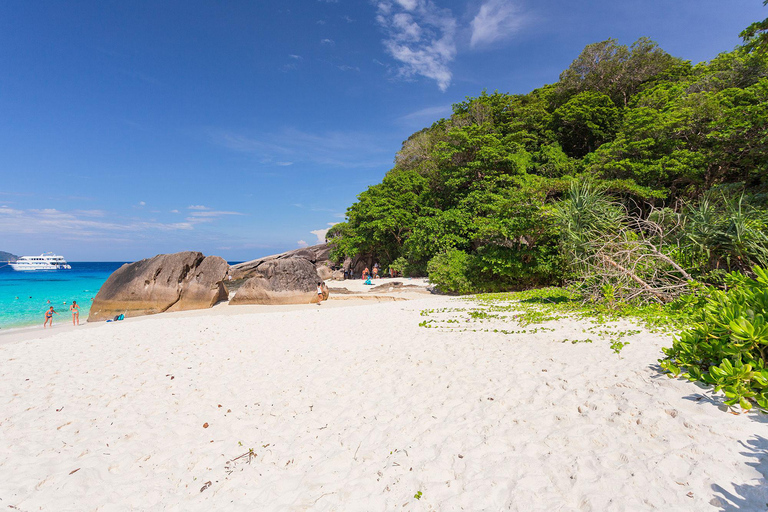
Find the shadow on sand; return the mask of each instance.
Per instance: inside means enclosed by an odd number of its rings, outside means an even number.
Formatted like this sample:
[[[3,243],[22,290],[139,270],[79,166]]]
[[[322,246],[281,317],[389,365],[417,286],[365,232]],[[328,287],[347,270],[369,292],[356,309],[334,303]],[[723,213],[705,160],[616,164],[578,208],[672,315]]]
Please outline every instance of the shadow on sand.
[[[749,459],[746,464],[754,468],[759,474],[752,483],[744,484],[732,483],[733,493],[716,483],[711,486],[715,494],[710,503],[722,512],[741,511],[768,511],[768,439],[758,435],[748,441],[739,443],[743,450],[739,453]],[[700,389],[701,393],[693,393],[682,398],[691,401],[700,405],[713,406],[726,413],[734,413],[734,408],[725,405],[725,395],[715,395],[711,393],[712,387],[699,382],[690,383]],[[754,410],[741,413],[753,420],[762,423],[768,423],[768,414]],[[653,364],[648,367],[656,373],[652,378],[669,378],[667,373],[657,364]]]
[[[739,453],[752,460],[746,464],[752,467],[761,475],[753,483],[741,484],[732,483],[734,492],[730,492],[717,484],[712,485],[715,496],[710,503],[715,506],[721,511],[763,511],[768,510],[768,439],[761,436],[755,436],[754,438],[740,444],[743,450]]]

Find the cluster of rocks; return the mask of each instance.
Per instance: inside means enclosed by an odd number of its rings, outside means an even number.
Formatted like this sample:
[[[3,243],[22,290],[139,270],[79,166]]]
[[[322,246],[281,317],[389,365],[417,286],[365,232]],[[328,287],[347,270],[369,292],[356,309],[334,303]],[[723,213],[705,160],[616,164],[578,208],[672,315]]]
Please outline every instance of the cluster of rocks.
[[[229,299],[231,304],[305,304],[318,302],[317,285],[322,282],[324,299],[328,298],[328,290],[323,281],[332,277],[328,245],[322,244],[231,266],[222,258],[191,251],[160,255],[122,266],[109,277],[93,300],[88,321],[106,320],[121,314],[130,317],[147,315],[168,311],[178,311],[209,308],[221,301]]]

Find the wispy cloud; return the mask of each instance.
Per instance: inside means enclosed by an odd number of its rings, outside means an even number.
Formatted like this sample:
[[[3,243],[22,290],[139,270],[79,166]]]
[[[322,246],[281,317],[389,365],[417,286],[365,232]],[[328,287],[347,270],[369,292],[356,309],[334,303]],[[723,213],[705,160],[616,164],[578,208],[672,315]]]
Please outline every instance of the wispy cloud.
[[[519,31],[525,21],[525,17],[520,8],[511,0],[487,0],[481,6],[477,14],[471,23],[471,32],[470,47],[485,45],[509,38]]]
[[[344,168],[368,168],[389,165],[391,161],[387,149],[381,146],[377,138],[370,134],[358,132],[343,132],[339,131],[318,133],[313,133],[290,128],[265,133],[245,134],[222,130],[209,130],[208,136],[211,143],[238,152],[255,154],[262,163],[280,165],[307,162]]]
[[[327,38],[325,38],[320,41],[322,45],[326,45],[331,46],[335,45],[335,41],[331,39]]]
[[[386,52],[401,64],[398,71],[400,77],[409,78],[418,75],[435,80],[440,90],[445,91],[451,83],[452,76],[449,66],[456,54],[455,36],[456,32],[456,21],[450,10],[439,8],[430,0],[379,0],[377,4],[377,21],[385,31],[388,37],[383,41]]]
[[[187,207],[190,212],[185,220],[192,225],[199,223],[208,223],[225,216],[234,216],[244,215],[243,213],[232,211],[224,211],[218,210],[202,205],[194,205]]]
[[[20,210],[8,208],[0,208],[0,232],[7,234],[67,236],[65,238],[82,240],[91,239],[110,239],[116,236],[137,235],[145,236],[157,232],[184,231],[193,230],[193,223],[189,222],[168,223],[132,218],[124,218],[107,221],[97,219],[90,215],[75,211],[67,212],[49,208]]]
[[[298,242],[297,240],[297,245],[300,247],[308,247],[308,243],[304,240],[299,240]]]
[[[433,121],[451,114],[452,110],[451,105],[444,105],[440,106],[428,107],[399,117],[398,120],[403,121],[421,121],[425,119],[432,120]]]

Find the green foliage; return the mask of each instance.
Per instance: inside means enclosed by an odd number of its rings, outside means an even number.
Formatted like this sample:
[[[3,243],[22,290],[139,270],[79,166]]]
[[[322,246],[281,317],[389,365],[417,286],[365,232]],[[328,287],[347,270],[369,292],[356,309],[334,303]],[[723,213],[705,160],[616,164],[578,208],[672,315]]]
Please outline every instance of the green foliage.
[[[427,270],[430,282],[446,293],[465,294],[472,293],[474,289],[471,278],[473,270],[472,258],[467,253],[455,249],[451,249],[432,258],[427,266]]]
[[[619,126],[620,118],[620,112],[608,95],[591,91],[586,91],[578,94],[553,112],[552,122],[560,143],[567,154],[576,158],[580,158],[596,149],[604,143],[613,139]]]
[[[656,43],[647,38],[640,38],[630,47],[619,45],[615,39],[611,39],[586,46],[580,55],[560,76],[560,88],[565,94],[586,91],[594,91],[608,96],[618,105],[626,105],[632,95],[636,93],[642,85],[655,77],[669,72],[683,62],[660,49]]]
[[[681,245],[684,255],[693,260],[688,264],[696,264],[700,268],[706,270],[722,269],[748,271],[751,266],[758,265],[768,268],[768,210],[749,204],[745,195],[741,194],[735,197],[727,197],[724,193],[706,194],[698,203],[686,206],[683,215],[685,222],[682,232]]]
[[[557,204],[553,211],[555,218],[559,224],[561,245],[566,258],[574,264],[587,256],[586,249],[587,242],[600,238],[604,235],[617,233],[624,220],[624,212],[618,204],[605,192],[605,188],[596,185],[588,181],[573,182],[567,197]]]
[[[728,290],[712,290],[706,299],[706,303],[695,312],[690,327],[683,331],[670,348],[664,349],[665,358],[660,361],[662,367],[674,377],[681,376],[693,381],[699,381],[713,385],[715,392],[723,391],[727,399],[725,403],[732,406],[738,404],[744,409],[750,409],[754,402],[763,409],[768,409],[768,369],[766,365],[768,350],[768,271],[755,266],[755,280],[738,273],[729,275],[730,286]]]

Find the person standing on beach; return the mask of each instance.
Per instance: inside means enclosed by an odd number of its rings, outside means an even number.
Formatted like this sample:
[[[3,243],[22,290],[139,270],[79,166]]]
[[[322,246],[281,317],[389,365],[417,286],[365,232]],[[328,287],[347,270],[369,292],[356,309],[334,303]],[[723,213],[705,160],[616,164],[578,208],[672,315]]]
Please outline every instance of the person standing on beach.
[[[318,305],[320,305],[323,300],[323,292],[322,283],[319,282],[317,286],[318,301]]]
[[[50,322],[50,326],[52,327],[52,320],[53,314],[57,314],[59,313],[55,312],[54,307],[50,306],[49,310],[45,312],[45,317],[44,328],[44,330],[49,322]]]
[[[74,301],[70,307],[70,311],[72,312],[72,317],[73,325],[79,325],[79,307],[76,302],[77,301],[72,300]]]

